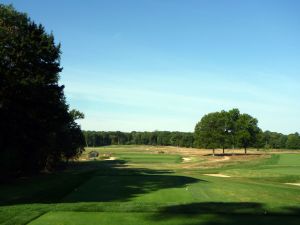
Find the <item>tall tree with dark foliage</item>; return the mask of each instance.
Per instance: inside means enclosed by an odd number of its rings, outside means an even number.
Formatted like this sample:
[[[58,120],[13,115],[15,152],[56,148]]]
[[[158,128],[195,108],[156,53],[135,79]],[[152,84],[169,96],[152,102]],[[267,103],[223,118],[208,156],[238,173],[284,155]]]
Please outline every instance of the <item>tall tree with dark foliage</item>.
[[[60,162],[77,156],[83,150],[84,142],[84,138],[79,126],[75,121],[78,117],[79,113],[75,111],[70,112],[65,100],[64,91],[64,86],[58,85],[59,75],[62,69],[60,65],[60,45],[55,44],[53,35],[46,33],[44,27],[33,22],[26,14],[17,12],[12,6],[0,5],[0,133],[0,170],[2,174],[8,176],[17,175],[21,173],[33,173],[44,169],[48,169],[52,168]]]

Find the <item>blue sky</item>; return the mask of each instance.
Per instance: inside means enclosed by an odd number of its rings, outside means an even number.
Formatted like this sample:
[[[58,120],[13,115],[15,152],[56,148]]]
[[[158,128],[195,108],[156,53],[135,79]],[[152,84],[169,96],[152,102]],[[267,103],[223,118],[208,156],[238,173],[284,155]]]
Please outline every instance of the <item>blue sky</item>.
[[[193,131],[195,125],[205,113],[226,109],[237,108],[258,118],[260,127],[265,130],[270,130],[285,133],[300,132],[300,1],[282,0],[253,0],[249,1],[221,0],[110,0],[103,1],[55,0],[42,1],[37,0],[0,1],[5,4],[12,3],[17,10],[27,12],[34,21],[43,24],[48,32],[53,32],[57,42],[62,43],[62,56],[61,63],[64,69],[61,75],[61,83],[66,85],[65,92],[70,106],[85,113],[86,118],[80,122],[83,129],[100,130],[142,131],[163,130]]]

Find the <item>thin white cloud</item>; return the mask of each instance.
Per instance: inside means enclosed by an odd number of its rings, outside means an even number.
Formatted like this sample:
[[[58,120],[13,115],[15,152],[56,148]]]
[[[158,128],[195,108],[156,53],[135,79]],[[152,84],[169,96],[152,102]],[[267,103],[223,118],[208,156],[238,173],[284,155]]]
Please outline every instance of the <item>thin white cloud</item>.
[[[205,114],[213,111],[226,110],[235,107],[239,108],[242,112],[246,112],[258,118],[263,129],[272,129],[279,131],[282,124],[291,122],[288,117],[297,119],[296,116],[300,113],[300,109],[295,107],[291,110],[292,106],[298,104],[296,96],[290,97],[291,94],[300,95],[292,90],[288,90],[287,88],[294,85],[293,79],[289,78],[280,77],[282,89],[275,89],[273,83],[268,82],[269,77],[262,75],[252,82],[240,80],[233,80],[224,76],[211,75],[210,80],[202,74],[200,78],[194,75],[182,76],[175,76],[173,80],[170,75],[163,77],[155,76],[143,77],[143,80],[138,80],[138,75],[116,75],[96,77],[94,73],[91,80],[81,80],[81,79],[69,81],[66,87],[66,94],[68,98],[73,104],[84,103],[78,108],[86,113],[86,119],[81,123],[84,129],[112,130],[116,129],[121,130],[177,130],[192,131],[197,121]],[[296,124],[280,130],[284,132],[297,129]]]

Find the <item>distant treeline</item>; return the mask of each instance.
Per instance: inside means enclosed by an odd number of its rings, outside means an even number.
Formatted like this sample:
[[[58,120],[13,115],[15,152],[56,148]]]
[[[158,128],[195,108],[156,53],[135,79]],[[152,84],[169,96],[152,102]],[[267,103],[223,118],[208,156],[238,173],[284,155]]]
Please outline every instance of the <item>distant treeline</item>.
[[[110,145],[128,145],[132,144],[141,145],[152,145],[171,146],[190,147],[194,147],[194,134],[190,132],[173,132],[165,131],[143,132],[135,132],[137,131],[129,132],[122,132],[118,131],[114,132],[96,131],[83,131],[86,142],[86,147],[96,147]]]
[[[190,132],[176,132],[164,131],[144,132],[140,132],[132,131],[134,132],[106,131],[83,131],[87,147],[97,147],[111,145],[128,145],[132,144],[143,145],[154,145],[169,146],[190,147],[194,147],[199,148],[204,147],[195,138],[194,133]],[[266,131],[259,134],[256,143],[252,147],[263,149],[300,149],[300,135],[297,133],[286,135],[276,132]],[[232,146],[227,146],[227,148],[232,148]]]
[[[263,134],[261,142],[261,146],[267,149],[300,149],[300,136],[297,132],[292,134],[286,135],[280,133],[268,131],[265,131]]]

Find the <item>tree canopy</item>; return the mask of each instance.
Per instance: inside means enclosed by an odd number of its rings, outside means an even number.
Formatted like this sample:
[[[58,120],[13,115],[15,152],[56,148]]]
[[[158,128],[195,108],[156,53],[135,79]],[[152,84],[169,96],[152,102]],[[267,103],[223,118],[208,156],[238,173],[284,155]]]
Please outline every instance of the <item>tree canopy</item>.
[[[64,86],[58,84],[59,78],[59,74],[62,70],[60,63],[60,45],[55,43],[53,34],[46,33],[44,27],[33,22],[26,14],[18,12],[11,6],[0,5],[0,120],[0,128],[1,132],[0,139],[0,155],[1,163],[0,168],[3,175],[38,171],[52,168],[63,160],[75,157],[83,150],[84,142],[84,138],[79,125],[74,121],[83,116],[76,111],[69,111],[69,107],[66,102],[64,94]]]
[[[247,152],[247,148],[251,146],[254,146],[257,140],[257,135],[259,134],[260,130],[260,129],[257,124],[258,124],[258,120],[247,114],[241,114],[237,120],[236,123],[237,123],[236,130],[236,138],[239,144],[239,146],[243,147],[245,150],[245,155]]]
[[[199,143],[201,147],[213,149],[213,155],[214,153],[214,149],[218,148],[222,148],[224,154],[224,149],[230,146],[237,146],[245,148],[245,154],[247,149],[250,146],[254,146],[256,142],[258,134],[260,130],[257,125],[258,121],[254,118],[247,114],[240,114],[239,109],[233,109],[227,112],[225,111],[210,113],[202,117],[201,121],[196,124],[195,131],[195,139],[199,140]]]
[[[300,149],[300,137],[299,133],[294,133],[296,134],[291,134],[287,136],[286,144],[287,148],[292,149]]]

